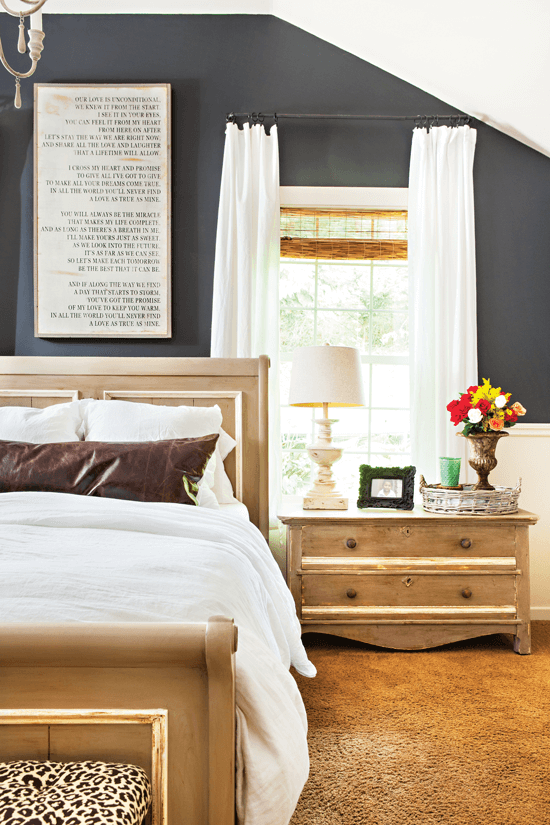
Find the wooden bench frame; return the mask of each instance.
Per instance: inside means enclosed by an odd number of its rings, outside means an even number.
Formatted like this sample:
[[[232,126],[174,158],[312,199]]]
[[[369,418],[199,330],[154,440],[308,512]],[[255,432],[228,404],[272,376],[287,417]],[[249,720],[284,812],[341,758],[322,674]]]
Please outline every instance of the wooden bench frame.
[[[47,759],[51,745],[49,734],[53,726],[120,725],[115,739],[106,739],[92,757],[114,762],[127,761],[147,768],[153,787],[152,825],[179,825],[184,811],[188,825],[235,825],[235,655],[238,633],[231,620],[214,616],[208,623],[182,624],[121,623],[7,624],[0,625],[0,701],[4,709],[0,713],[0,758],[4,761],[15,759]],[[91,758],[86,736],[68,737],[63,730],[63,743],[57,748],[56,761],[73,761]],[[126,730],[138,724],[151,724],[152,740],[141,756],[130,739],[127,746],[132,759],[124,760]],[[20,742],[21,725],[38,727],[35,741]],[[158,710],[145,710],[157,701],[164,706]]]
[[[12,727],[30,725],[47,726],[49,735],[50,726],[63,725],[84,725],[88,724],[111,725],[129,724],[138,725],[148,725],[151,729],[151,825],[167,825],[168,782],[167,767],[167,709],[152,710],[80,709],[73,710],[53,709],[30,709],[26,710],[12,709],[0,710],[0,723]],[[50,739],[48,734],[48,744]]]

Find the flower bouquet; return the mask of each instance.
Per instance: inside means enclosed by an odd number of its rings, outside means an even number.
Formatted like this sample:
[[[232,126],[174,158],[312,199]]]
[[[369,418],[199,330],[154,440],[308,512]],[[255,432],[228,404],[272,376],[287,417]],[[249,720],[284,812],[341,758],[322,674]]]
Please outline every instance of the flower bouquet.
[[[470,451],[469,464],[478,474],[478,482],[474,485],[473,490],[492,490],[496,489],[488,483],[488,475],[497,465],[495,450],[499,439],[509,435],[503,430],[515,425],[519,416],[524,415],[526,410],[518,401],[509,406],[511,393],[502,393],[501,388],[493,388],[488,379],[483,379],[483,385],[469,387],[467,393],[461,393],[460,398],[449,403],[447,409],[451,415],[451,420],[455,426],[464,423],[464,428],[460,434],[468,440]]]
[[[492,387],[489,379],[483,379],[483,384],[478,386],[470,386],[466,393],[460,393],[460,398],[449,403],[446,408],[450,413],[452,423],[457,426],[463,423],[464,427],[460,434],[466,437],[473,434],[497,433],[516,424],[519,416],[523,416],[527,412],[519,402],[509,405],[511,393],[502,393],[501,388]]]

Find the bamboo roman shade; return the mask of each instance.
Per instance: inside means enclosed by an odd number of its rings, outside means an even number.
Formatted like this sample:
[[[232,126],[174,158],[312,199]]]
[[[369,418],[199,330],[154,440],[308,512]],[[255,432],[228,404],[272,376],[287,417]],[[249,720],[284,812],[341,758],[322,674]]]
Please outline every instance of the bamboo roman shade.
[[[338,210],[282,207],[281,212],[281,257],[333,260],[407,260],[407,212],[392,210]]]

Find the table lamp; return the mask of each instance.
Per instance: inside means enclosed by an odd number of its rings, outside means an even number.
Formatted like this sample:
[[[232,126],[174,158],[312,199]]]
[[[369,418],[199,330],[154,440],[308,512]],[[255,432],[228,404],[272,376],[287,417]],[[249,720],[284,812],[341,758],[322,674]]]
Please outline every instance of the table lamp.
[[[303,499],[303,509],[348,509],[348,500],[337,491],[332,472],[332,464],[341,458],[343,449],[333,446],[331,428],[336,419],[328,419],[328,406],[347,407],[365,405],[360,353],[357,348],[326,345],[305,347],[294,351],[290,385],[289,405],[301,407],[323,407],[323,417],[315,420],[319,427],[319,435],[316,443],[307,448],[309,456],[318,466],[317,476],[311,489]]]

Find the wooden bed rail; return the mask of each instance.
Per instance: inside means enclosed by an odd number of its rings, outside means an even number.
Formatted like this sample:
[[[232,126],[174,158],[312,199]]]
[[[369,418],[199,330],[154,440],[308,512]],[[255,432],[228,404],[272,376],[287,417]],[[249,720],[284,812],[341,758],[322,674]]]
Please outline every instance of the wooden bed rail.
[[[0,660],[2,666],[63,667],[138,667],[169,666],[206,667],[206,624],[202,623],[71,623],[44,623],[36,624],[22,623],[0,624]]]
[[[129,724],[104,725],[104,710],[116,715],[116,710],[150,713],[149,708],[166,709],[168,732],[168,801],[164,797],[155,809],[164,812],[161,818],[154,817],[155,825],[179,825],[183,820],[190,825],[235,825],[235,656],[238,632],[230,618],[212,617],[205,623],[72,623],[0,624],[0,709],[0,762],[16,758],[31,759],[124,761],[127,736],[129,761],[141,765],[150,773],[155,761],[150,737],[137,747]],[[69,729],[76,710],[82,713],[92,708],[99,717],[73,723],[74,736]],[[25,742],[21,738],[21,716],[27,717]]]

